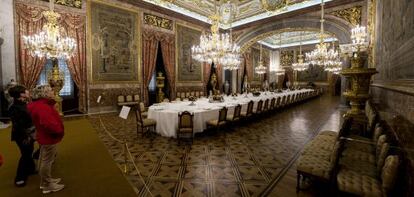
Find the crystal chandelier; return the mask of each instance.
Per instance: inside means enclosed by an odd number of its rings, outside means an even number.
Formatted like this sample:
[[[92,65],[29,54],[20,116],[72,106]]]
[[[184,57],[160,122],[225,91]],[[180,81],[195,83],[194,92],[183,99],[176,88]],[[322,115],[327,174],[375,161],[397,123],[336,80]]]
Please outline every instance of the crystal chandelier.
[[[198,61],[203,62],[214,63],[214,66],[220,65],[226,68],[237,68],[241,61],[240,58],[240,48],[237,44],[233,43],[231,35],[227,33],[223,34],[220,34],[219,31],[220,16],[216,10],[216,14],[209,17],[212,22],[211,30],[211,34],[207,35],[203,34],[200,38],[200,45],[192,46],[191,50],[192,54],[192,58]]]
[[[76,47],[76,43],[74,39],[69,37],[65,37],[61,35],[62,30],[58,25],[58,21],[60,14],[54,11],[54,0],[50,0],[50,5],[49,3],[50,10],[42,13],[45,18],[46,18],[47,22],[43,27],[41,32],[37,34],[24,36],[23,37],[24,44],[32,56],[36,56],[40,58],[46,57],[46,58],[69,59],[73,54]]]
[[[267,72],[267,68],[268,67],[264,66],[264,63],[262,59],[262,44],[260,44],[260,53],[259,62],[259,66],[255,67],[255,73],[261,75],[266,73]]]
[[[330,62],[334,61],[338,58],[339,54],[338,53],[334,48],[330,49],[328,49],[329,47],[329,43],[325,43],[324,40],[324,1],[322,0],[321,5],[321,18],[320,22],[321,22],[320,43],[316,45],[316,48],[312,51],[308,53],[306,53],[306,61],[310,63],[310,64],[317,65],[321,66],[325,68]]]
[[[303,58],[304,56],[302,54],[302,47],[301,49],[302,41],[302,32],[300,32],[300,54],[298,55],[298,59],[297,63],[293,63],[292,66],[293,70],[298,71],[303,71],[307,69],[309,65],[310,64],[306,62],[305,63]]]
[[[324,69],[326,71],[331,72],[335,74],[339,74],[339,73],[342,69],[342,63],[340,59],[340,56],[338,55],[332,60],[327,62],[327,63]],[[335,46],[332,47],[335,48]]]
[[[278,77],[279,76],[286,74],[285,73],[285,69],[280,67],[280,59],[279,61],[279,65],[275,71],[274,71]],[[281,46],[282,48],[281,39],[282,33],[280,33],[279,36],[279,57],[281,53]]]

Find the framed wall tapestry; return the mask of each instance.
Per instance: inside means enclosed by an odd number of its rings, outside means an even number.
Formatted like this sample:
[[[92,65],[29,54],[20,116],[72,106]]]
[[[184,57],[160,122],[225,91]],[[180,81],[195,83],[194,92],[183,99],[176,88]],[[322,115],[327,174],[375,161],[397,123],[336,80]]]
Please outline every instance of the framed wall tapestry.
[[[322,67],[313,65],[309,65],[309,67],[308,69],[304,71],[298,72],[298,81],[309,82],[320,82],[327,81],[327,73]]]
[[[201,34],[201,30],[191,27],[180,24],[176,24],[176,49],[177,81],[180,82],[202,82],[202,63],[197,61],[192,58],[191,47],[195,45],[199,44]]]
[[[139,81],[139,60],[140,48],[136,46],[141,46],[139,36],[139,16],[138,12],[117,6],[95,1],[91,1],[89,5],[88,17],[90,26],[91,54],[92,61],[91,62],[91,78],[93,82],[128,82]]]
[[[259,66],[260,58],[260,50],[252,47],[251,49],[252,61],[251,59],[252,63],[252,67],[253,71],[252,70],[253,76],[252,80],[255,81],[260,81],[260,75],[255,72],[255,68]]]

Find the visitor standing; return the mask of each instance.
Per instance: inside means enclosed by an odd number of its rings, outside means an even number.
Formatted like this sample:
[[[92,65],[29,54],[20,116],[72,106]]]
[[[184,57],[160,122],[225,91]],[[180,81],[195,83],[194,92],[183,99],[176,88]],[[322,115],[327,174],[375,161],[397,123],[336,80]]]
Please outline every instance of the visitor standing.
[[[42,85],[36,87],[33,91],[33,101],[28,105],[28,109],[31,115],[32,119],[37,131],[37,140],[41,147],[39,160],[40,162],[40,167],[39,172],[41,177],[40,186],[44,194],[60,191],[64,188],[63,184],[58,183],[62,180],[59,178],[52,178],[51,171],[52,165],[54,162],[57,151],[57,145],[62,139],[64,135],[64,130],[63,123],[59,114],[55,108],[56,101],[54,99],[54,93],[50,86],[46,85]]]
[[[25,186],[28,176],[36,172],[36,168],[32,156],[33,151],[34,147],[34,134],[35,130],[29,113],[27,109],[27,102],[30,96],[29,91],[23,86],[19,85],[15,85],[8,90],[9,95],[13,98],[12,104],[9,109],[9,113],[11,118],[12,124],[11,140],[16,142],[16,143],[19,148],[21,155],[18,165],[15,180],[15,185],[19,187]]]

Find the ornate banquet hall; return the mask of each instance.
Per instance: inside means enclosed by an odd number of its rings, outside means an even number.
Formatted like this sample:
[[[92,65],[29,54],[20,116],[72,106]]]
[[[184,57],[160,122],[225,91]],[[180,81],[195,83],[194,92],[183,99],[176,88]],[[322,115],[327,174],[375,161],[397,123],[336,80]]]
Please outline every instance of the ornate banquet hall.
[[[414,1],[410,0],[0,0],[0,196],[145,196],[221,196],[393,196],[414,196]],[[50,130],[43,131],[41,126],[54,123],[46,121],[38,123],[32,107],[38,100],[35,93],[40,87],[48,87],[54,93],[47,97],[53,111],[63,123],[64,136],[58,144],[50,174],[56,178],[57,187],[45,186],[42,167],[48,144],[41,143],[41,132],[54,133]],[[35,163],[35,170],[24,178],[23,186],[17,184],[16,169],[21,168],[24,152],[12,135],[23,124],[11,109],[20,101],[15,95],[15,87],[22,87],[30,93],[24,100],[25,112],[34,125],[33,138],[29,159]]]

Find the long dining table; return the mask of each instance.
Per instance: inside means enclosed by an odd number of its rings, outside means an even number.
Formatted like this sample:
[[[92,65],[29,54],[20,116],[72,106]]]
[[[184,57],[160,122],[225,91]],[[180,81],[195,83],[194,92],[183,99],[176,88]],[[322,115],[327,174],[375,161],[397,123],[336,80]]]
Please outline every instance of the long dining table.
[[[292,96],[301,93],[315,91],[311,89],[301,89],[299,90],[291,90],[278,93],[272,92],[263,92],[258,96],[254,96],[251,94],[244,94],[236,96],[224,96],[224,102],[217,103],[215,102],[209,102],[209,98],[200,98],[194,102],[188,101],[177,101],[158,103],[149,107],[148,112],[148,118],[156,120],[156,133],[166,137],[176,137],[176,133],[178,129],[179,113],[184,111],[188,111],[194,114],[193,121],[194,127],[193,129],[194,133],[198,133],[203,132],[206,128],[206,122],[210,120],[218,118],[219,110],[224,107],[228,107],[228,114],[233,114],[235,106],[239,104],[242,106],[242,112],[246,112],[249,100],[254,102],[253,110],[255,110],[259,101],[269,99],[269,106],[271,99],[290,95]]]

